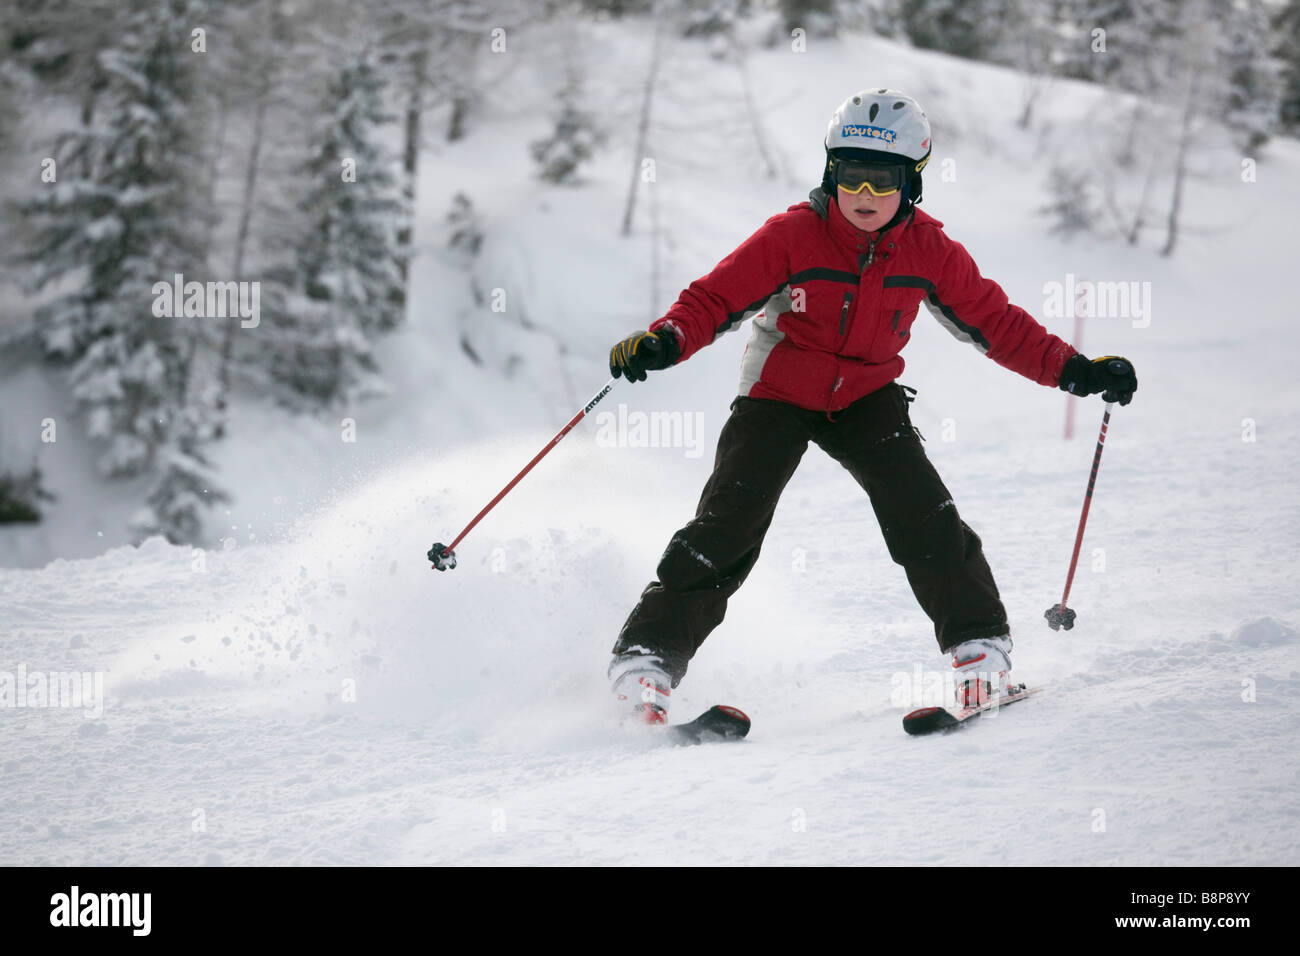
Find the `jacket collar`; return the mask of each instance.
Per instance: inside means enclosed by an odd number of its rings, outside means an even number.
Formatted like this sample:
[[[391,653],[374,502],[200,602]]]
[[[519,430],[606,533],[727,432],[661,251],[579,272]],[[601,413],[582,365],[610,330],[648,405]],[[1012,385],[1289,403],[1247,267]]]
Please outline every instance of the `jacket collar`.
[[[839,210],[837,203],[831,202],[824,190],[819,186],[809,194],[809,204],[828,224],[831,233],[836,242],[852,247],[856,246],[867,238],[868,234],[850,223]],[[897,236],[902,234],[913,222],[931,222],[942,227],[942,223],[910,204],[906,210],[900,210],[893,220],[878,232],[877,241],[886,234]]]

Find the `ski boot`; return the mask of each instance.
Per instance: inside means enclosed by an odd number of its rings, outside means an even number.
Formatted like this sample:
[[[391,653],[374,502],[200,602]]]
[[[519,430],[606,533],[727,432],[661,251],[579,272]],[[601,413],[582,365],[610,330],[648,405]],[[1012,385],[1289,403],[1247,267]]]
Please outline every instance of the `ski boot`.
[[[1016,689],[1011,682],[1009,653],[1014,646],[1009,634],[997,637],[966,641],[952,649],[952,660],[956,675],[956,704],[959,709],[978,707],[991,702],[995,698],[1010,694]]]
[[[624,718],[628,723],[652,725],[667,724],[669,700],[671,693],[671,678],[664,669],[662,659],[645,648],[638,645],[613,658],[607,671],[616,700],[624,712]]]

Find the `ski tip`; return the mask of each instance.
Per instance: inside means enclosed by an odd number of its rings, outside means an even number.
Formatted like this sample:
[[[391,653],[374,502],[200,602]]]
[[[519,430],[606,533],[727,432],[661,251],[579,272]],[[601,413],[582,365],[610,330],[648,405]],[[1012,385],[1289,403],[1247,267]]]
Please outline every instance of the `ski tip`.
[[[672,725],[668,728],[671,736],[680,743],[697,744],[713,739],[738,740],[747,736],[751,727],[750,719],[744,712],[737,708],[726,705],[714,705],[698,717],[685,724]]]
[[[715,705],[713,709],[732,718],[742,722],[748,726],[751,722],[747,715],[738,708],[728,705]]]
[[[751,728],[750,718],[738,708],[728,705],[713,705],[699,720],[702,729],[724,737],[734,739],[746,737]]]
[[[903,727],[906,733],[913,735],[922,735],[956,726],[960,722],[942,707],[926,707],[911,712],[903,717]]]

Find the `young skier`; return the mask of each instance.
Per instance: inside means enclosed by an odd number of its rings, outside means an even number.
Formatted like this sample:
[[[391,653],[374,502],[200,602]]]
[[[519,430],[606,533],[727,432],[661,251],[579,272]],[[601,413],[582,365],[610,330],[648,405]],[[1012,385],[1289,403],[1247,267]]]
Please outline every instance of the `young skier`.
[[[1131,362],[1112,356],[1090,361],[1014,304],[995,282],[982,277],[965,248],[945,235],[941,222],[921,211],[922,172],[931,155],[931,124],[915,100],[895,90],[877,89],[854,94],[838,107],[829,124],[822,182],[809,199],[772,218],[704,277],[692,283],[662,318],[613,346],[610,373],[634,381],[684,360],[753,315],[753,330],[742,361],[738,396],[719,438],[715,463],[693,520],[672,536],[649,584],[618,635],[608,673],[616,697],[637,721],[665,724],[670,696],[702,642],[723,619],[727,603],[754,567],[780,495],[811,441],[843,465],[868,494],[892,559],[903,567],[916,598],[933,623],[940,649],[953,655],[959,708],[1008,691],[1012,643],[1007,617],[979,538],[962,520],[910,422],[906,390],[895,382],[905,366],[900,354],[922,301],[948,330],[996,362],[1040,384],[1128,404],[1138,384]]]

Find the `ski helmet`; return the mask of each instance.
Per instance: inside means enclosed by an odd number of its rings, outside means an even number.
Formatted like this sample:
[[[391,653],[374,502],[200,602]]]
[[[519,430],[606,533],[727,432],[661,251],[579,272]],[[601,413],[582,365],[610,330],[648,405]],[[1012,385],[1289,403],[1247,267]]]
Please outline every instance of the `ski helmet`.
[[[884,88],[862,91],[849,97],[837,108],[830,121],[824,142],[826,153],[822,186],[828,197],[835,195],[834,166],[837,158],[904,165],[906,174],[902,204],[920,202],[922,188],[921,172],[931,156],[931,131],[928,117],[915,100],[899,91]]]

